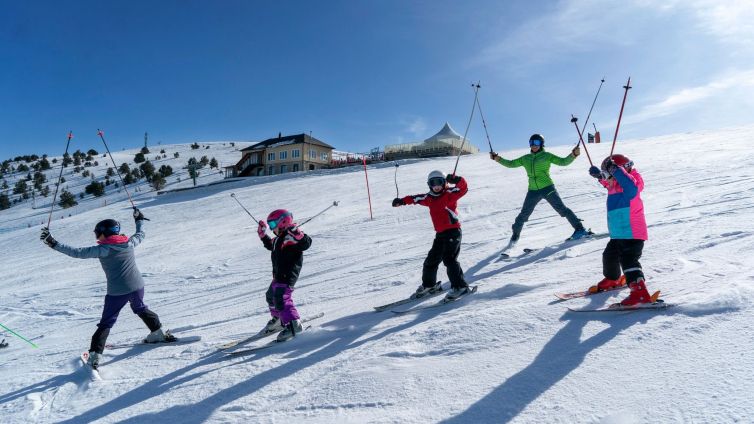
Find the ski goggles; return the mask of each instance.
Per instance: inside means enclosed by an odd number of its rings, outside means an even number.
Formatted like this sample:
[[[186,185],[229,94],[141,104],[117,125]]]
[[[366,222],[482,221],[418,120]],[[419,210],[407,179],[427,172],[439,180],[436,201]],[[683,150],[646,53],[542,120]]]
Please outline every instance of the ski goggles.
[[[534,146],[541,147],[543,143],[541,140],[535,139],[529,141],[530,146]]]
[[[446,182],[445,178],[437,177],[433,177],[428,180],[427,183],[430,188],[435,187],[444,187]]]
[[[290,212],[282,215],[276,219],[267,221],[270,230],[273,230],[278,227],[280,221],[281,221],[286,218],[291,216]]]

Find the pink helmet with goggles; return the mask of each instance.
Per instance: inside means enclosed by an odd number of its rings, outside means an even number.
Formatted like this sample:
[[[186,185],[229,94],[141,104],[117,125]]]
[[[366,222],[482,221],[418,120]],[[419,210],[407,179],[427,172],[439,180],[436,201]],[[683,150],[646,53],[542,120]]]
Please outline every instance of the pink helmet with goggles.
[[[293,226],[293,218],[292,213],[284,209],[278,209],[270,213],[267,218],[267,222],[271,230],[278,228],[281,230],[285,230]]]

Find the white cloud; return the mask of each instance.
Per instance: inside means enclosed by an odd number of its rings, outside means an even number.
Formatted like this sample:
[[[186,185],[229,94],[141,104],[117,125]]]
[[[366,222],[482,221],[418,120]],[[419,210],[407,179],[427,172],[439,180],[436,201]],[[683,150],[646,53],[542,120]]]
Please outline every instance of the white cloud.
[[[670,94],[660,101],[645,106],[640,111],[625,118],[623,122],[633,124],[656,118],[675,114],[685,109],[699,104],[703,102],[724,102],[729,103],[742,96],[747,97],[754,95],[754,69],[743,71],[727,72],[723,75],[717,77],[705,85],[680,89]]]
[[[427,125],[424,119],[420,117],[417,117],[409,122],[405,130],[406,131],[412,134],[416,137],[419,137],[425,134],[427,129]]]

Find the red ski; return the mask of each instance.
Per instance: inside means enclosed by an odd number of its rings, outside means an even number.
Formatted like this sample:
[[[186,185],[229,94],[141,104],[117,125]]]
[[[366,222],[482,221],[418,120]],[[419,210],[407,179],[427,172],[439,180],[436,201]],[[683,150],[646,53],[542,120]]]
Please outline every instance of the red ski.
[[[610,291],[621,290],[627,287],[625,281],[625,277],[626,276],[622,275],[619,280],[621,285],[608,290],[606,290],[595,292],[591,292],[588,290],[576,292],[566,293],[556,293],[555,295],[558,299],[563,300],[569,300],[571,299],[585,297],[597,294],[609,292]]]

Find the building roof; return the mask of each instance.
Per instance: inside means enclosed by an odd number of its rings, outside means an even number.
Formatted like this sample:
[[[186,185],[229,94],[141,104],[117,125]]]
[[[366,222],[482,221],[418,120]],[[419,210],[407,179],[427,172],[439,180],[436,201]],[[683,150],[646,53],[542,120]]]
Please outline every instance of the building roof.
[[[452,139],[462,139],[462,137],[458,134],[450,127],[449,123],[446,122],[442,129],[439,132],[425,140],[424,141],[426,142],[438,140],[451,138]]]
[[[262,150],[268,148],[291,144],[303,143],[321,146],[330,149],[334,149],[334,147],[306,134],[302,133],[302,134],[275,137],[257,143],[241,150],[243,152],[255,150]]]

